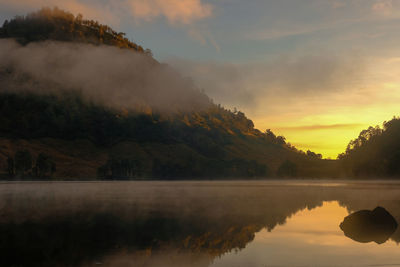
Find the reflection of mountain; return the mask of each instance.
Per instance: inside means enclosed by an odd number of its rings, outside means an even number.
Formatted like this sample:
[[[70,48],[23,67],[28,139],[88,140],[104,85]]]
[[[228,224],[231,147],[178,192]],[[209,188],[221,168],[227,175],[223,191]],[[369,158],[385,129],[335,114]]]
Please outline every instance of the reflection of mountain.
[[[76,265],[77,263],[92,262],[106,254],[122,253],[125,249],[155,253],[166,249],[184,252],[191,255],[203,255],[199,262],[205,261],[204,267],[215,257],[234,249],[241,249],[254,238],[254,234],[264,227],[272,229],[278,224],[284,224],[287,216],[307,206],[298,199],[305,197],[303,193],[295,193],[292,200],[282,205],[282,199],[277,193],[264,195],[264,191],[256,188],[251,190],[254,194],[250,195],[238,187],[228,190],[223,187],[198,187],[184,186],[174,190],[170,187],[155,188],[146,186],[142,188],[131,187],[125,191],[117,185],[111,184],[112,188],[111,193],[103,184],[92,190],[93,184],[84,184],[78,192],[73,192],[64,187],[50,187],[38,194],[29,193],[36,186],[28,186],[18,194],[25,198],[9,199],[9,205],[2,207],[2,218],[0,226],[0,234],[9,241],[3,244],[0,249],[2,255],[0,262],[2,266],[9,266],[16,261],[25,266],[53,266],[61,262],[65,265]],[[149,198],[149,190],[155,190],[156,194]],[[148,258],[148,253],[143,253],[136,256]],[[308,201],[309,207],[317,205],[311,201]],[[1,203],[7,203],[7,197],[2,195],[5,201]],[[110,195],[103,198],[104,193]],[[145,261],[151,262],[151,257]],[[130,195],[135,196],[133,200]]]
[[[170,266],[187,266],[189,261],[191,266],[208,266],[213,259],[231,250],[244,248],[254,237],[255,233],[265,228],[272,231],[277,224],[285,224],[287,218],[303,208],[313,209],[327,200],[338,200],[347,207],[375,205],[381,202],[382,196],[380,190],[367,186],[355,189],[344,187],[313,187],[273,185],[266,186],[262,183],[245,184],[225,182],[226,183],[174,183],[172,187],[167,183],[107,183],[95,184],[91,183],[51,184],[22,184],[17,187],[4,184],[0,193],[0,233],[2,237],[0,244],[0,266],[20,265],[27,266],[90,266],[98,261],[116,266],[121,265],[128,266],[122,262],[134,261],[137,266],[160,266],[161,262]],[[399,190],[392,190],[392,194],[385,194],[385,201],[393,204],[385,206],[390,210],[395,208],[394,204],[399,197]],[[370,196],[364,205],[360,200],[360,196],[366,193]]]

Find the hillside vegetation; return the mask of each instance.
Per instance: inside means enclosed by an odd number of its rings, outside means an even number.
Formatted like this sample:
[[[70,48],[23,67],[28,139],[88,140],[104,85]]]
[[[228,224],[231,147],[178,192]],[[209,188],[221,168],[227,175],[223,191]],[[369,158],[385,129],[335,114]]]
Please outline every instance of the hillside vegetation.
[[[346,170],[349,176],[362,177],[400,177],[400,118],[394,118],[391,120],[383,123],[383,128],[378,126],[369,128],[362,131],[357,138],[351,141],[347,147],[346,152],[340,155],[339,158]]]
[[[209,100],[209,105],[204,108],[187,112],[177,110],[171,113],[164,113],[150,106],[145,110],[139,110],[135,107],[125,108],[111,107],[83,97],[77,88],[63,88],[54,93],[45,90],[49,84],[28,76],[16,76],[13,67],[0,70],[7,81],[2,86],[18,87],[21,79],[27,84],[36,85],[35,90],[12,90],[0,87],[0,167],[20,178],[33,176],[40,153],[53,164],[57,166],[54,176],[60,178],[142,179],[147,178],[177,179],[186,178],[258,178],[279,176],[284,177],[331,177],[339,174],[335,161],[321,159],[321,155],[309,151],[305,153],[288,144],[283,136],[277,136],[270,130],[262,132],[254,128],[254,124],[240,111],[231,111]],[[80,15],[76,16],[58,9],[45,8],[38,12],[6,21],[0,31],[0,38],[13,38],[23,45],[31,43],[52,40],[115,46],[132,50],[132,53],[145,53],[152,60],[150,50],[146,51],[110,28],[97,22],[84,20]],[[18,173],[10,171],[10,161],[15,163],[18,150],[31,155],[31,163],[18,163],[28,167]]]
[[[151,51],[148,49],[144,50],[143,47],[131,41],[125,37],[125,33],[116,31],[107,25],[103,25],[96,21],[83,19],[83,16],[80,14],[76,16],[68,12],[55,8],[43,8],[37,12],[31,13],[25,16],[17,16],[10,21],[6,20],[0,30],[0,38],[14,38],[22,44],[26,44],[30,42],[50,40],[80,42],[101,45],[101,44],[115,46],[134,50],[138,52],[145,53],[151,55]]]

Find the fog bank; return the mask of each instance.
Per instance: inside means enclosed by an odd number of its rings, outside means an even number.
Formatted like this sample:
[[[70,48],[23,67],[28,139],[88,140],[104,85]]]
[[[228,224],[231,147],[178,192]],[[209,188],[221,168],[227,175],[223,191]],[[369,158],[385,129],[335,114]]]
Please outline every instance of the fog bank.
[[[32,43],[23,47],[13,40],[5,39],[0,41],[0,92],[31,92],[40,94],[57,93],[67,90],[79,90],[86,100],[105,105],[112,108],[139,109],[144,110],[149,108],[162,112],[199,110],[207,107],[210,103],[209,98],[199,91],[189,79],[185,79],[177,72],[165,64],[160,64],[150,57],[145,55],[127,50],[109,46],[97,46],[86,44],[81,44],[57,42],[48,42]]]

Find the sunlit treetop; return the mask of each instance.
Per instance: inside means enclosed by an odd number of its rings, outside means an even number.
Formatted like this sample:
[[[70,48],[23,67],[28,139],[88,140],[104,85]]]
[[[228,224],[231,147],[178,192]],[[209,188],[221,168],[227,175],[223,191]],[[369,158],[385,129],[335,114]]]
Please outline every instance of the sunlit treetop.
[[[25,16],[17,16],[10,21],[6,20],[0,30],[0,38],[15,38],[20,44],[26,44],[31,42],[49,40],[83,42],[98,45],[102,44],[115,46],[134,50],[152,56],[151,50],[145,49],[141,46],[131,41],[125,37],[125,33],[116,31],[107,25],[101,24],[97,21],[84,19],[80,13],[75,17],[72,13],[66,12],[56,7],[54,8],[43,8],[36,12],[31,13]]]

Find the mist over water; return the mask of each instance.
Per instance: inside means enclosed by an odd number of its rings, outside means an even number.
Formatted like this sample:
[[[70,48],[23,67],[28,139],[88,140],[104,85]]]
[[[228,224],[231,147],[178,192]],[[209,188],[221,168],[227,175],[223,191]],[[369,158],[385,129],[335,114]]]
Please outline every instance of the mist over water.
[[[14,40],[0,40],[0,92],[26,92],[42,94],[59,94],[66,91],[77,91],[87,100],[113,108],[136,109],[142,110],[151,109],[163,112],[200,110],[206,108],[210,105],[210,99],[205,95],[188,79],[183,78],[180,74],[166,64],[160,64],[149,56],[129,50],[108,46],[96,46],[88,44],[67,43],[50,41],[29,44],[23,47]]]
[[[393,182],[350,182],[287,182],[118,182],[2,183],[0,189],[0,233],[4,242],[0,243],[0,266],[95,266],[100,264],[104,266],[252,266],[278,265],[283,266],[364,266],[370,264],[393,264],[400,262],[399,253],[400,229],[396,231],[385,244],[368,243],[363,244],[346,237],[339,228],[340,221],[350,213],[363,209],[373,209],[377,206],[383,206],[400,222],[399,206],[400,184]]]

